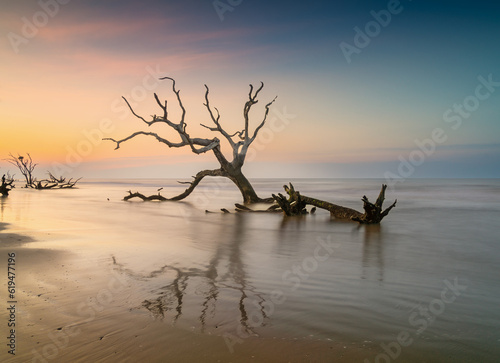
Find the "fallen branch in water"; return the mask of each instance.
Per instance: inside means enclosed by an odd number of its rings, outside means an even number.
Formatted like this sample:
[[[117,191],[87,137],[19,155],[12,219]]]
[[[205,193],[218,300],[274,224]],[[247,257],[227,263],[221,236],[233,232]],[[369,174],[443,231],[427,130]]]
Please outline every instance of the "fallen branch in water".
[[[375,204],[371,203],[366,196],[361,199],[364,203],[363,207],[365,212],[362,213],[353,209],[341,206],[328,202],[302,195],[294,189],[293,185],[290,182],[289,186],[283,186],[288,196],[288,198],[281,194],[272,196],[287,216],[300,215],[307,213],[305,206],[310,205],[330,211],[331,216],[337,219],[343,219],[352,220],[364,224],[376,224],[380,223],[382,219],[388,215],[391,209],[395,207],[397,200],[390,206],[386,209],[382,211],[382,206],[385,199],[385,191],[388,185],[383,185]]]

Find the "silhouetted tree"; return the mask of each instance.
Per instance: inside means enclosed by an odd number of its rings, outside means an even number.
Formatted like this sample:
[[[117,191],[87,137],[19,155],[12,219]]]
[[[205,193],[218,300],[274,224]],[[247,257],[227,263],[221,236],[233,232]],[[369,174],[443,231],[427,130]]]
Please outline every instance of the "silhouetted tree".
[[[25,188],[44,189],[62,188],[60,189],[72,188],[81,178],[75,180],[71,179],[67,180],[61,176],[62,177],[57,178],[48,171],[49,178],[47,179],[38,180],[33,177],[33,172],[37,164],[33,162],[33,161],[29,153],[27,153],[27,157],[20,155],[16,157],[10,153],[9,158],[5,159],[10,163],[18,168],[23,176],[25,177],[26,183]]]
[[[9,152],[9,157],[5,160],[17,167],[25,178],[26,182],[26,187],[34,187],[35,180],[32,174],[37,164],[33,162],[31,157],[29,153],[27,153],[27,157],[20,155],[16,157]]]
[[[180,90],[176,90],[175,80],[169,77],[159,78],[172,81],[172,91],[176,95],[178,104],[182,112],[179,122],[172,121],[168,116],[167,101],[161,102],[155,92],[154,97],[158,105],[163,112],[161,116],[153,115],[149,121],[135,113],[127,99],[123,97],[133,115],[140,119],[148,126],[159,123],[169,126],[176,131],[179,137],[179,141],[170,141],[154,132],[137,131],[125,138],[118,140],[107,138],[103,140],[110,140],[116,143],[115,149],[119,148],[122,143],[140,135],[150,136],[169,147],[189,147],[193,153],[200,154],[212,151],[221,167],[213,170],[203,170],[197,173],[193,181],[186,183],[190,186],[181,194],[171,198],[157,197],[153,199],[168,200],[181,200],[189,195],[205,176],[217,176],[229,178],[240,190],[245,204],[272,200],[259,198],[251,184],[243,174],[242,170],[248,149],[257,136],[261,128],[265,125],[270,107],[276,98],[266,104],[263,118],[251,133],[250,128],[249,111],[258,102],[257,97],[264,86],[263,82],[256,91],[251,84],[248,99],[243,108],[243,116],[244,126],[242,130],[231,134],[224,130],[220,123],[220,115],[218,109],[209,104],[209,88],[205,85],[205,105],[214,127],[200,125],[223,136],[228,142],[232,149],[232,161],[228,160],[222,152],[220,141],[217,137],[211,139],[193,137],[187,132],[186,111],[180,96]],[[127,198],[136,197],[148,200],[145,196],[139,193],[132,193]]]

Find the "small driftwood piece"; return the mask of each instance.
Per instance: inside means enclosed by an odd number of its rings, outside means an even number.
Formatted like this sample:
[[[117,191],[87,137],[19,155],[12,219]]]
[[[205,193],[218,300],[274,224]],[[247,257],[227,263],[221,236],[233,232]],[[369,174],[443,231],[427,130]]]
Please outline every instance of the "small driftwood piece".
[[[266,209],[262,210],[256,210],[252,209],[241,204],[236,203],[235,205],[236,209],[236,212],[253,213],[281,213],[280,207],[277,205],[273,205]]]
[[[138,192],[132,193],[130,189],[128,192],[130,194],[123,198],[124,201],[128,201],[130,199],[135,198],[139,198],[143,200],[144,201],[155,201],[153,200],[162,201],[167,201],[168,199],[164,197],[158,192],[158,194],[147,196],[141,193]]]
[[[362,213],[353,209],[341,206],[328,202],[302,195],[294,189],[293,185],[290,182],[290,186],[283,186],[289,197],[287,198],[281,194],[272,196],[287,216],[306,214],[305,205],[312,205],[329,211],[332,217],[336,219],[345,219],[355,221],[364,224],[376,224],[380,223],[382,219],[388,215],[391,209],[395,207],[397,200],[385,210],[381,210],[385,199],[385,192],[388,185],[383,185],[375,203],[371,203],[366,196],[361,199],[364,203],[363,207],[365,212]]]

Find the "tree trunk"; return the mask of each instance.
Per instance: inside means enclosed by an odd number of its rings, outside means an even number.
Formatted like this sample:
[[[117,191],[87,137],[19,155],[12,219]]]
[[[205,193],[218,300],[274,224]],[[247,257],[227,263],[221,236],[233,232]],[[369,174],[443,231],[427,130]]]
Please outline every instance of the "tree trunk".
[[[241,168],[236,169],[228,171],[227,169],[226,171],[228,174],[228,178],[233,181],[233,183],[237,186],[240,191],[242,195],[244,204],[249,204],[261,202],[266,201],[260,198],[259,198],[251,184],[241,171]]]

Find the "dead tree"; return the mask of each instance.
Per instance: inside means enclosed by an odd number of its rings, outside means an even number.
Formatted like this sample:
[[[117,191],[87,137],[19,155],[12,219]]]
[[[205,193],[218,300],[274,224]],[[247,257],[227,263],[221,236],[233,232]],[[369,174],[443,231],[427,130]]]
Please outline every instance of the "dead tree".
[[[31,157],[29,153],[27,153],[27,158],[19,154],[17,158],[9,152],[9,158],[5,159],[7,161],[18,168],[23,176],[25,177],[26,183],[26,188],[30,187],[33,188],[37,179],[34,179],[32,174],[37,164],[33,162]]]
[[[9,173],[5,174],[4,173],[1,179],[0,192],[0,193],[3,197],[7,197],[8,196],[11,189],[14,188],[14,184],[13,186],[14,180],[12,175],[11,177]]]
[[[51,189],[55,188],[62,189],[70,188],[74,187],[81,178],[74,180],[72,178],[67,181],[66,182],[66,178],[62,177],[56,178],[52,173],[48,172],[50,178],[46,179],[38,180],[33,176],[33,172],[37,164],[33,162],[33,161],[29,153],[27,153],[27,158],[19,154],[17,158],[10,153],[8,158],[4,160],[6,160],[13,165],[17,166],[17,167],[25,178],[26,182],[25,188],[44,189]]]
[[[293,185],[290,182],[290,186],[283,186],[288,195],[288,199],[281,194],[272,195],[276,202],[282,209],[285,215],[290,216],[295,215],[299,215],[307,213],[305,207],[307,205],[312,205],[316,207],[328,210],[333,218],[338,219],[350,220],[358,222],[362,224],[376,224],[380,223],[382,219],[388,215],[391,209],[395,207],[397,200],[390,206],[386,209],[382,210],[383,203],[385,199],[385,192],[388,185],[383,185],[375,204],[371,203],[365,195],[362,199],[363,203],[364,213],[362,213],[353,209],[341,206],[328,202],[302,195],[294,189]]]
[[[228,160],[221,150],[221,144],[218,138],[194,138],[187,132],[186,115],[186,110],[181,100],[180,91],[176,89],[175,80],[169,77],[164,77],[159,80],[172,80],[172,91],[176,96],[178,104],[182,112],[179,122],[172,121],[168,116],[167,101],[161,102],[155,92],[154,97],[162,112],[161,116],[153,115],[149,121],[135,112],[126,98],[122,97],[127,104],[132,114],[149,126],[158,123],[169,126],[177,132],[179,140],[175,142],[166,139],[160,136],[155,132],[138,131],[122,139],[104,138],[116,143],[115,149],[119,149],[121,144],[137,136],[142,135],[152,137],[171,148],[189,147],[193,153],[200,154],[212,151],[221,167],[213,170],[203,170],[197,173],[189,183],[189,187],[182,193],[171,198],[165,198],[165,200],[179,200],[187,198],[205,176],[216,176],[229,178],[240,190],[245,204],[267,201],[271,199],[262,199],[256,193],[252,185],[244,175],[242,169],[248,149],[266,122],[269,110],[276,98],[266,104],[263,119],[251,133],[250,128],[249,112],[254,104],[258,103],[257,97],[265,85],[261,82],[260,88],[255,90],[251,84],[248,99],[243,108],[244,128],[231,134],[224,130],[220,123],[220,115],[218,109],[209,104],[209,87],[205,85],[205,106],[214,126],[200,125],[214,132],[217,132],[224,137],[232,148],[232,161]],[[126,198],[138,197],[144,200],[160,199],[156,197],[148,198],[139,193],[132,193]]]

